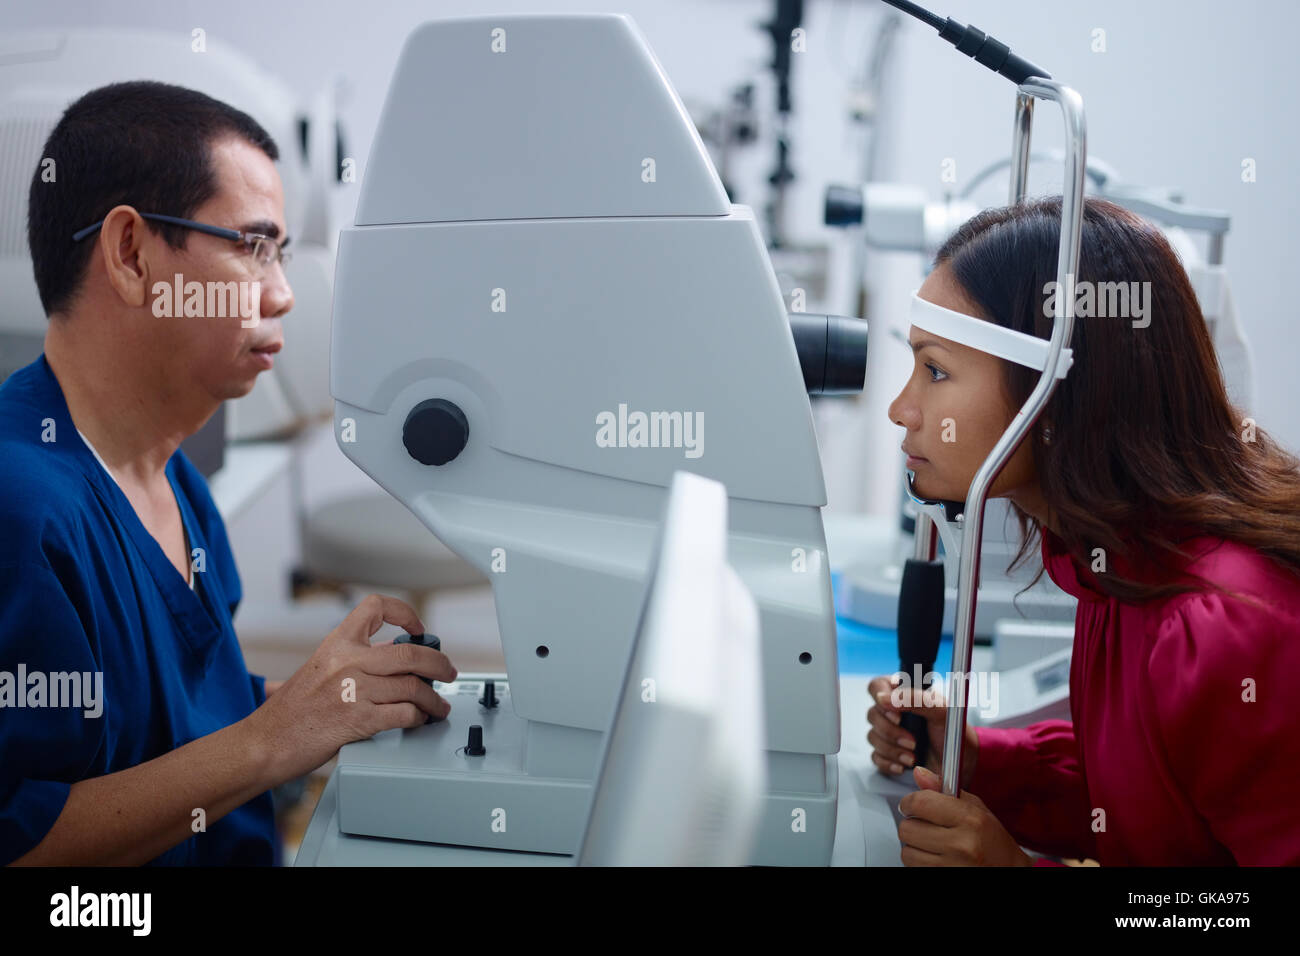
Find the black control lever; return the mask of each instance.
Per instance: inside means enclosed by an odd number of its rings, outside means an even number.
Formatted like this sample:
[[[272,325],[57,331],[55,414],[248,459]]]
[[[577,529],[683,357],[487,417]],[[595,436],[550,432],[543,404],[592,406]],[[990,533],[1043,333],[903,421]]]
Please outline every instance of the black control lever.
[[[898,645],[901,670],[905,675],[903,687],[929,689],[924,676],[932,672],[940,641],[945,604],[944,564],[938,559],[925,560],[913,557],[905,562],[900,591],[898,617]],[[902,713],[900,723],[902,728],[912,734],[916,741],[915,766],[923,766],[927,758],[929,746],[928,726],[922,714]]]
[[[441,641],[436,635],[430,634],[412,635],[408,633],[403,633],[393,640],[393,644],[404,644],[409,643],[432,648],[436,650],[441,650]],[[444,718],[436,718],[431,715],[426,719],[426,724],[439,721]],[[433,683],[433,679],[422,677],[419,678],[431,687]]]

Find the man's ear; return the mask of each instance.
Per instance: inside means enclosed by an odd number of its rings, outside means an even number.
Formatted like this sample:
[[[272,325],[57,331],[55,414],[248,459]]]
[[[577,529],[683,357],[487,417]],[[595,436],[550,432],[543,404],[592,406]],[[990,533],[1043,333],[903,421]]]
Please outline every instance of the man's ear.
[[[108,282],[127,306],[143,307],[146,302],[150,271],[144,246],[147,230],[144,221],[136,210],[128,205],[118,205],[108,213],[99,232],[97,246],[103,258]]]

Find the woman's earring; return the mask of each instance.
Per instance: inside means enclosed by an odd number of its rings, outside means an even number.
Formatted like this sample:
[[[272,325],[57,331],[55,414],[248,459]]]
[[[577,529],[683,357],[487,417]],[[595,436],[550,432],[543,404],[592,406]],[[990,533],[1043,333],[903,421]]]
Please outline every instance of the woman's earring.
[[[1042,440],[1045,445],[1050,445],[1052,440],[1052,430],[1050,426],[1045,426],[1042,430]]]

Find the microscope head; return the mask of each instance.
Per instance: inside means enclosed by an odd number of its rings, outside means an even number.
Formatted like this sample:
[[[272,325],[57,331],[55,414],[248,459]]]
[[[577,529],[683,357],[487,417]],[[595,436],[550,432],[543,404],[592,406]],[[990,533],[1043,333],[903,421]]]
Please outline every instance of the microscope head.
[[[834,754],[839,740],[834,620],[821,514],[825,491],[809,403],[784,302],[752,212],[730,204],[689,116],[632,20],[620,15],[527,15],[443,20],[417,28],[401,52],[363,177],[355,222],[340,237],[331,344],[331,380],[337,440],[343,452],[492,583],[515,708],[521,718],[604,731],[628,656],[659,519],[674,471],[687,470],[724,483],[730,500],[729,559],[758,601],[763,638],[763,680],[769,699],[793,702],[767,716],[769,749]]]

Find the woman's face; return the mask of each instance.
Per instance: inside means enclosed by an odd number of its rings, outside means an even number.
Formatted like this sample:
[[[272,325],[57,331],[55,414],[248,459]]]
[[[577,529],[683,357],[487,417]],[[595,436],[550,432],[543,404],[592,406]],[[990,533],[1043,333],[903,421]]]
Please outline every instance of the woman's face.
[[[911,378],[887,410],[891,421],[907,429],[901,447],[910,455],[907,466],[914,474],[914,489],[919,496],[930,499],[965,500],[973,477],[1017,411],[1005,391],[1002,359],[913,327],[908,336],[915,360]],[[991,487],[989,497],[1011,496],[1025,507],[1036,489],[1030,442],[1023,441]],[[981,310],[968,298],[945,264],[933,270],[918,292],[921,298],[945,308],[984,319]]]

